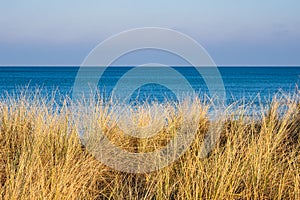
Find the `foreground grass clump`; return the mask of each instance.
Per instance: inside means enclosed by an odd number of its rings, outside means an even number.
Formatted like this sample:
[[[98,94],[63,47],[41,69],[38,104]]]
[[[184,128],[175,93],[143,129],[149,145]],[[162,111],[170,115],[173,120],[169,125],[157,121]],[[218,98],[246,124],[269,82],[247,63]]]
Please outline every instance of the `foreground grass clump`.
[[[159,124],[158,115],[150,113],[158,109],[162,109],[165,120],[163,128],[158,130],[158,134],[152,137],[144,139],[138,139],[126,135],[116,123],[117,116],[116,111],[109,106],[103,106],[101,102],[88,105],[89,112],[81,111],[75,113],[67,100],[62,106],[56,106],[55,102],[36,98],[30,100],[26,97],[14,98],[0,102],[0,198],[5,199],[300,199],[300,114],[298,103],[299,98],[296,94],[293,98],[284,97],[269,104],[267,110],[262,107],[260,115],[246,114],[247,109],[241,109],[229,112],[222,127],[221,137],[208,157],[200,158],[199,153],[205,134],[212,123],[207,117],[210,104],[196,99],[178,105],[170,103],[141,106],[136,109],[130,111],[131,115],[121,118],[122,129],[133,130],[131,126],[125,126],[129,119],[140,127],[133,131],[146,131],[144,127],[149,123]],[[133,174],[117,171],[102,164],[83,146],[78,136],[78,127],[82,125],[85,132],[96,133],[100,130],[115,144],[131,152],[149,152],[166,145],[169,141],[183,125],[182,116],[186,114],[191,115],[198,113],[197,133],[194,141],[187,152],[173,164],[158,171],[149,173]]]

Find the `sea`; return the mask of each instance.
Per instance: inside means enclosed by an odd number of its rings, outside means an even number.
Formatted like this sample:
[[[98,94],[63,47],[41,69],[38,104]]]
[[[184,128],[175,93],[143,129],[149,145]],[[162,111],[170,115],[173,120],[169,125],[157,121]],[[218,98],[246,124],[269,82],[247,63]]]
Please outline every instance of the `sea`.
[[[300,82],[300,67],[289,67],[282,66],[278,67],[266,66],[256,66],[254,67],[238,66],[231,67],[227,66],[225,67],[217,67],[218,75],[211,75],[210,80],[218,79],[222,81],[226,92],[226,100],[228,104],[238,101],[249,102],[256,104],[262,104],[270,102],[277,95],[291,95],[298,92],[298,86]],[[1,99],[20,94],[25,91],[35,91],[39,89],[40,95],[51,96],[54,90],[56,95],[72,97],[72,92],[74,88],[75,79],[78,78],[78,72],[80,67],[76,66],[72,67],[68,66],[31,66],[22,67],[16,66],[2,66],[0,69],[0,93]],[[187,66],[171,67],[180,77],[171,74],[160,72],[159,66],[155,68],[155,77],[161,78],[157,80],[171,79],[170,86],[161,84],[158,82],[150,81],[148,72],[137,73],[125,81],[121,81],[123,85],[121,91],[125,93],[127,89],[130,89],[130,83],[134,83],[138,82],[142,84],[131,93],[130,101],[154,101],[176,100],[177,97],[172,88],[179,88],[184,93],[184,89],[182,79],[186,80],[197,95],[209,97],[209,88],[203,76],[198,72],[196,68]],[[114,66],[116,67],[109,67],[105,69],[98,67],[105,72],[99,78],[97,73],[90,73],[89,77],[84,77],[88,80],[97,80],[97,86],[99,90],[105,97],[109,97],[114,89],[127,73],[135,67]],[[93,69],[97,71],[97,67]]]

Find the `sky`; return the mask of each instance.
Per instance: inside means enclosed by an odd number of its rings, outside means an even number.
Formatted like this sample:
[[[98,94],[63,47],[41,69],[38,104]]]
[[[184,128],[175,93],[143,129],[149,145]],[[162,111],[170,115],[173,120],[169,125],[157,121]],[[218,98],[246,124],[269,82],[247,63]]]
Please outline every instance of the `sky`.
[[[10,1],[1,0],[0,5],[0,65],[80,65],[91,50],[101,42],[112,35],[128,29],[146,27],[159,27],[168,28],[179,31],[190,36],[205,48],[217,65],[242,65],[295,65],[300,66],[300,0],[254,0],[250,1],[222,0],[209,1],[191,0],[184,1],[164,0],[154,0],[150,1],[132,0],[121,1],[111,0],[92,0],[86,1],[68,0],[60,1],[56,0],[48,1],[29,0],[25,1],[18,0]]]

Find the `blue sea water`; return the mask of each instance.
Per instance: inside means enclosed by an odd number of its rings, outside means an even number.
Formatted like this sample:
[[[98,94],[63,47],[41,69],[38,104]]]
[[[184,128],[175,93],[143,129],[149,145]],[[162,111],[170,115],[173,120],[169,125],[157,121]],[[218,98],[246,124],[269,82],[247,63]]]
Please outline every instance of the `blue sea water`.
[[[226,92],[227,103],[242,99],[246,101],[251,101],[258,102],[259,98],[255,98],[259,94],[261,103],[268,101],[275,93],[282,92],[290,93],[294,92],[300,80],[300,67],[258,67],[217,67],[223,80]],[[37,87],[41,89],[43,95],[51,95],[53,90],[55,90],[62,95],[72,96],[72,90],[79,67],[0,67],[0,95],[4,99],[6,94],[17,94],[25,88],[30,91],[34,91]],[[147,84],[138,89],[133,95],[132,98],[142,102],[145,98],[161,101],[166,98],[172,99],[177,97],[165,87],[155,84]],[[108,67],[100,80],[98,86],[101,92],[108,93],[104,96],[108,96],[118,81],[126,73],[133,67]],[[191,85],[195,91],[201,95],[208,94],[208,89],[202,77],[197,72],[195,68],[191,67],[174,67],[174,69],[185,77]],[[141,74],[137,79],[142,79],[148,74]],[[173,84],[178,84],[176,87],[180,88],[180,83],[175,80]],[[88,77],[91,79],[100,77]],[[123,89],[126,90],[126,84]]]

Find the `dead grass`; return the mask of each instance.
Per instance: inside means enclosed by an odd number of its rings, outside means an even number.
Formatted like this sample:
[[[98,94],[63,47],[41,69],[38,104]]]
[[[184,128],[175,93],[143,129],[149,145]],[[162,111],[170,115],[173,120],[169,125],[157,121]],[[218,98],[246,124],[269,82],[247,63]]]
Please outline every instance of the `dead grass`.
[[[3,100],[0,104],[0,195],[2,199],[300,199],[300,115],[298,103],[299,97],[295,95],[291,98],[283,97],[270,103],[268,112],[264,112],[258,117],[250,116],[239,110],[239,115],[229,112],[222,130],[221,136],[212,152],[205,158],[200,158],[199,153],[204,137],[211,122],[206,115],[210,105],[195,99],[190,103],[190,110],[183,109],[182,105],[171,104],[157,105],[163,112],[166,120],[156,136],[140,139],[126,135],[116,123],[116,110],[103,106],[100,102],[89,105],[90,112],[85,114],[81,113],[75,113],[69,103],[55,109],[54,102],[37,97],[30,100],[25,96]],[[119,172],[104,165],[90,154],[81,143],[77,132],[80,122],[86,132],[96,132],[100,130],[115,144],[131,152],[150,152],[167,144],[183,124],[182,115],[199,113],[196,137],[187,152],[171,165],[155,172],[139,174],[134,174]],[[126,126],[126,121],[132,120],[141,127],[145,127],[148,123],[161,123],[155,119],[158,115],[151,115],[151,108],[147,106],[142,106],[135,110],[131,110],[131,115],[123,119],[123,126],[129,130],[133,130],[131,126]],[[283,105],[287,106],[283,113],[277,114]],[[145,128],[138,128],[133,131],[145,131]]]

